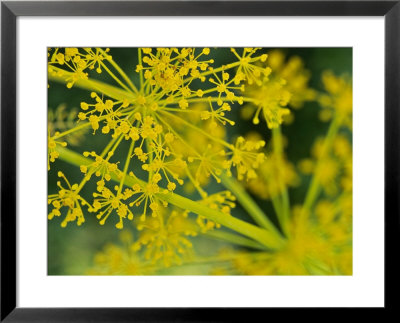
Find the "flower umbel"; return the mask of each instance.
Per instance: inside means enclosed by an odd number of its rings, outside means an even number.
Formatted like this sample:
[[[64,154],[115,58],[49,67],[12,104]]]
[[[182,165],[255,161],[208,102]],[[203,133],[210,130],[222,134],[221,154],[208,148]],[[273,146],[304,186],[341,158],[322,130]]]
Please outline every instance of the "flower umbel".
[[[96,226],[99,251],[88,274],[105,275],[190,274],[193,267],[196,273],[300,275],[351,274],[352,236],[352,152],[351,135],[352,113],[352,89],[350,76],[337,77],[332,71],[322,73],[322,90],[312,89],[308,84],[316,84],[312,71],[299,55],[286,55],[283,50],[267,50],[263,48],[224,48],[154,48],[54,48],[48,49],[49,93],[67,93],[78,110],[62,105],[50,115],[48,132],[49,220],[63,216],[61,226],[66,227],[69,222],[75,222],[89,232]],[[330,123],[324,137],[324,124],[313,119],[313,114]],[[121,230],[118,242],[109,241],[115,238],[115,228]],[[315,143],[308,157],[310,139]],[[252,194],[265,200],[258,201]]]

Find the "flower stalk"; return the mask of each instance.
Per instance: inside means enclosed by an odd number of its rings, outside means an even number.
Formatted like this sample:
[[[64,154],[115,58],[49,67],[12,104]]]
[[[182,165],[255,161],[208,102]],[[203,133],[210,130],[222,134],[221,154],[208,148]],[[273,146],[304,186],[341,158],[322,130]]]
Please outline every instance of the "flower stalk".
[[[273,250],[281,248],[284,244],[284,239],[280,238],[274,231],[270,230],[268,231],[257,227],[246,222],[207,207],[199,203],[174,193],[170,192],[168,193],[162,193],[158,195],[159,198],[167,202],[194,213],[201,215],[226,227],[257,241],[266,247]],[[66,148],[60,148],[60,159],[75,165],[89,165],[92,161]],[[147,184],[143,181],[133,176],[127,175],[125,181],[126,185],[131,186],[138,184],[143,187]],[[119,181],[120,179],[113,175],[111,175],[113,180]]]

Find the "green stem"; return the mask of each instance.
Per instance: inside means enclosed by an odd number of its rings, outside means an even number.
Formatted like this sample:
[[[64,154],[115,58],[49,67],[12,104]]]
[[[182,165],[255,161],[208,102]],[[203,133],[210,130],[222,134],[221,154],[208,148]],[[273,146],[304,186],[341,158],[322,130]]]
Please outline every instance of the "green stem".
[[[215,239],[229,242],[234,244],[251,248],[265,250],[265,246],[262,245],[252,240],[236,234],[225,231],[219,230],[213,230],[205,233],[204,235],[211,238]]]
[[[234,178],[230,177],[223,173],[220,177],[223,185],[233,193],[243,207],[254,220],[258,224],[265,229],[273,236],[278,240],[283,240],[281,235],[273,223],[269,219],[268,217],[255,202],[250,196],[243,188]]]
[[[278,176],[277,181],[278,179],[280,189],[282,193],[281,199],[281,212],[277,212],[277,217],[283,232],[287,235],[289,234],[289,230],[288,226],[290,222],[290,204],[289,197],[286,186],[283,182],[283,180],[280,175],[282,174],[278,172]],[[274,152],[278,160],[283,159],[283,148],[281,128],[277,127],[272,130]]]
[[[152,139],[146,138],[145,140],[146,148],[148,155],[149,160],[149,164],[152,164],[153,160],[153,151],[152,151],[150,146],[151,142],[149,141]],[[148,179],[150,182],[150,180],[153,176],[153,169],[150,169],[148,173]]]
[[[261,260],[269,257],[270,253],[266,252],[262,252],[258,251],[259,252],[250,252],[252,253],[244,252],[236,252],[231,254],[214,256],[208,257],[200,257],[198,256],[193,259],[188,260],[184,260],[182,264],[178,267],[172,267],[166,268],[156,267],[155,269],[159,275],[169,275],[174,274],[175,270],[181,268],[182,266],[215,265],[219,266],[224,265],[229,267],[227,268],[231,268],[233,264],[232,264],[235,260],[242,259],[245,257],[250,257],[253,259]]]
[[[129,85],[133,91],[137,93],[138,91],[134,84],[133,83],[125,73],[119,66],[112,58],[109,58],[108,61],[123,78]],[[107,57],[109,56],[105,51],[100,48],[99,48],[103,55]]]
[[[212,209],[194,201],[173,193],[167,193],[158,195],[159,198],[179,207],[203,216],[209,219],[235,231],[253,239],[272,249],[280,249],[284,244],[284,240],[280,237],[275,235],[270,231],[265,230],[231,216],[225,214],[219,211]]]
[[[140,88],[142,92],[144,80],[143,77],[143,69],[140,69],[139,73],[140,81]],[[142,65],[142,52],[141,48],[138,48],[138,57],[139,65],[143,66]]]
[[[278,221],[279,219],[279,215],[283,213],[283,209],[281,201],[278,197],[279,196],[274,195],[272,197],[271,195],[271,200],[275,213],[277,215]]]
[[[206,72],[201,73],[201,76],[207,76],[212,74],[217,73],[224,70],[225,71],[232,68],[239,66],[241,63],[239,60],[238,62],[232,63],[222,66],[218,68],[212,69]],[[184,83],[188,83],[187,82],[192,80],[192,78],[188,78],[184,80]]]
[[[91,124],[90,122],[86,122],[72,128],[52,137],[55,140],[61,138],[69,134],[87,127],[92,125]],[[103,119],[105,119],[105,117],[101,118],[99,118],[99,122],[100,121]]]
[[[284,239],[270,231],[265,230],[214,209],[212,209],[192,200],[171,192],[157,194],[157,198],[158,198],[183,209],[205,217],[211,220],[257,241],[264,245],[269,249],[277,249],[282,248],[285,243]],[[58,158],[75,165],[87,165],[93,162],[92,160],[81,155],[66,148],[59,148],[60,157]],[[132,186],[135,184],[139,184],[143,188],[147,183],[135,177],[127,175],[125,181],[127,185]],[[113,173],[111,178],[115,181],[119,182],[118,177]],[[162,189],[163,192],[168,190]]]
[[[103,62],[100,62],[101,65],[115,81],[124,89],[129,92],[131,92],[131,90],[113,73],[112,72]]]
[[[123,184],[124,184],[127,172],[131,158],[132,152],[135,144],[133,140],[132,139],[130,146],[126,160],[124,167],[123,174],[123,176],[119,185],[118,193],[120,193],[122,190]]]
[[[319,194],[321,190],[320,182],[315,173],[309,186],[303,206],[302,211],[303,216],[306,216],[311,209]],[[328,130],[328,132],[325,138],[320,159],[317,162],[316,168],[318,168],[320,162],[322,158],[328,154],[332,146],[335,137],[340,127],[340,122],[336,116],[332,121]]]
[[[89,181],[96,170],[96,168],[92,168],[84,177],[80,184],[79,185],[77,190],[75,191],[77,195],[80,191],[81,191],[85,184]],[[100,156],[103,158],[109,150],[117,140],[117,138],[115,138],[109,142],[104,150]],[[118,140],[118,142],[114,147],[113,152],[120,142],[122,140],[123,136],[120,136]],[[80,164],[83,165],[87,165],[92,163],[92,161],[91,161],[87,164]]]
[[[132,93],[94,79],[78,79],[74,84],[74,86],[91,91],[97,91],[106,95],[111,98],[121,101],[125,99],[132,101],[136,100],[136,96]],[[48,78],[49,80],[65,84],[67,79],[72,78],[73,73],[67,71],[53,66],[50,68],[54,71],[48,73]]]
[[[196,126],[184,119],[176,115],[166,111],[162,110],[159,111],[166,115],[174,118],[183,123],[189,127],[201,133],[205,136],[218,143],[222,145],[231,150],[233,146],[222,140],[217,137],[211,135],[211,134],[204,130]]]

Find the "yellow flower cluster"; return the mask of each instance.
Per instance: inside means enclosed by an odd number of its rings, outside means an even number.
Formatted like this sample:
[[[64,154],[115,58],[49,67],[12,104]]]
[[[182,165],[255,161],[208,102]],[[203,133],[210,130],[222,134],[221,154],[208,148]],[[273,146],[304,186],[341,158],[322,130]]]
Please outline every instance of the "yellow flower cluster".
[[[323,74],[324,94],[308,87],[311,75],[298,56],[286,58],[281,51],[266,52],[260,48],[230,48],[231,63],[214,66],[213,50],[208,48],[137,48],[138,63],[129,73],[136,74],[131,78],[114,60],[110,49],[92,48],[55,48],[49,50],[48,72],[50,81],[65,84],[67,89],[76,87],[88,90],[88,96],[80,100],[80,112],[75,114],[76,123],[66,128],[49,123],[48,148],[48,167],[58,159],[80,167],[81,182],[71,185],[61,170],[57,175],[65,181],[67,188],[57,181],[58,193],[49,195],[49,220],[66,213],[61,224],[64,228],[70,222],[83,223],[87,215],[93,213],[101,225],[111,222],[117,229],[123,229],[121,239],[125,246],[109,245],[95,257],[95,264],[89,274],[116,274],[129,275],[152,274],[158,270],[196,261],[197,254],[193,246],[194,236],[211,237],[250,248],[248,252],[234,251],[222,256],[233,274],[349,274],[351,268],[351,229],[352,151],[348,136],[337,133],[342,126],[351,127],[351,84],[348,78],[339,78],[328,72]],[[325,120],[332,119],[332,125],[326,137],[316,141],[312,151],[312,158],[300,161],[299,168],[302,174],[314,176],[303,206],[294,209],[290,204],[288,189],[299,185],[300,177],[284,152],[284,137],[281,132],[282,124],[292,113],[290,108],[300,108],[309,101],[317,101],[323,107],[320,117]],[[250,119],[256,125],[265,120],[265,131],[272,132],[272,143],[267,145],[266,136],[253,137],[243,135],[237,115]],[[262,198],[271,199],[279,225],[275,225],[262,211],[247,192],[245,188]],[[66,147],[73,135],[86,130],[85,144],[75,151]],[[249,222],[231,214],[238,201],[253,220]],[[82,196],[88,196],[92,199],[88,203]]]
[[[48,137],[48,170],[50,170],[50,163],[53,163],[59,157],[59,153],[57,149],[57,146],[65,147],[67,146],[67,142],[63,141],[57,141],[55,137],[59,135],[59,132],[55,132],[54,136],[50,136],[50,132],[49,130]]]
[[[333,139],[332,148],[329,153],[324,150],[324,138],[318,138],[312,148],[312,159],[303,159],[299,164],[299,170],[305,174],[314,174],[321,184],[326,194],[332,196],[336,195],[338,191],[351,191],[352,187],[352,149],[351,144],[346,136],[342,135],[338,135]]]
[[[222,171],[231,174],[231,169],[236,169],[236,177],[251,179],[256,177],[255,171],[264,160],[264,153],[258,152],[264,145],[263,141],[253,142],[247,141],[242,137],[237,138],[235,144],[228,143],[223,136],[215,137],[204,128],[208,125],[213,129],[219,125],[235,125],[228,117],[233,102],[243,103],[243,97],[235,93],[243,92],[245,82],[252,84],[255,79],[269,74],[270,68],[255,65],[259,62],[265,64],[267,54],[256,55],[257,49],[244,49],[241,58],[235,49],[231,50],[240,60],[232,66],[212,67],[213,59],[205,59],[210,53],[209,49],[205,48],[198,52],[193,48],[156,48],[139,49],[141,60],[136,69],[140,79],[140,87],[129,84],[123,87],[127,93],[123,96],[108,90],[102,93],[90,92],[94,103],[82,102],[78,122],[87,121],[95,134],[99,128],[104,135],[110,134],[116,141],[111,152],[116,150],[121,140],[131,141],[133,152],[128,158],[128,163],[134,157],[144,164],[140,167],[148,173],[147,187],[133,192],[142,193],[138,200],[131,202],[131,206],[137,205],[144,200],[145,209],[158,199],[154,196],[164,190],[159,187],[160,183],[171,192],[188,180],[204,197],[203,179],[211,176],[219,183]],[[107,50],[67,48],[54,50],[49,63],[49,74],[58,77],[70,87],[80,80],[88,81],[86,71],[97,66],[97,72],[108,71],[105,61],[113,62]],[[81,165],[81,170],[85,175],[88,171],[102,177],[99,186],[104,187],[104,178],[109,181],[113,172],[122,174],[116,163],[109,163],[110,153],[105,161],[95,152],[85,152],[84,157],[92,157],[96,160],[88,165]],[[186,136],[193,135],[209,141],[204,152],[201,147],[194,147]],[[208,82],[208,89],[204,90],[195,84],[197,79],[202,83]],[[234,78],[228,71],[237,67]],[[188,121],[188,115],[196,121],[196,125]],[[50,159],[54,159],[54,153],[50,152]],[[67,66],[70,71],[59,68]],[[90,173],[85,179],[90,181]],[[188,134],[188,128],[193,132]]]
[[[56,183],[59,188],[59,192],[56,194],[50,194],[48,197],[48,204],[53,207],[52,211],[49,213],[48,217],[51,221],[55,216],[59,217],[61,214],[60,209],[65,207],[67,209],[67,213],[64,219],[61,223],[61,227],[66,227],[68,222],[76,221],[77,225],[81,225],[85,221],[82,209],[82,205],[91,208],[89,203],[78,194],[79,190],[78,184],[71,185],[63,173],[60,170],[57,175],[64,180],[67,185],[67,189],[62,185],[60,180]]]
[[[352,128],[352,86],[350,77],[347,74],[340,77],[334,75],[332,71],[325,71],[322,76],[322,80],[326,93],[319,95],[318,100],[320,104],[324,109],[320,111],[320,119],[323,121],[328,121],[335,115],[340,118],[342,123],[350,129]]]
[[[76,123],[76,119],[78,114],[78,108],[73,108],[68,110],[66,104],[59,104],[55,110],[51,109],[48,110],[48,133],[53,134],[67,131],[75,127]],[[73,146],[77,146],[81,144],[85,137],[86,133],[86,129],[84,127],[83,129],[71,132],[71,133],[64,136],[63,139],[64,141]]]
[[[187,258],[191,256],[192,250],[192,244],[188,237],[197,235],[198,227],[188,217],[188,213],[175,210],[173,210],[159,216],[147,218],[145,221],[138,224],[138,229],[140,233],[138,240],[132,246],[133,250],[138,251],[144,246],[146,250],[144,254],[145,259],[149,260],[153,263],[161,262],[166,268],[174,264],[182,264],[182,258]]]
[[[241,114],[247,119],[252,118],[254,124],[260,124],[260,116],[262,116],[266,122],[269,129],[278,128],[285,118],[289,118],[290,111],[287,107],[299,108],[303,106],[304,102],[314,100],[316,94],[315,90],[308,87],[308,82],[310,78],[310,72],[304,68],[302,60],[296,56],[289,58],[286,63],[285,56],[282,51],[274,50],[269,53],[268,58],[269,70],[262,75],[259,74],[259,82],[252,86],[247,87],[244,95],[252,98],[244,108]]]
[[[49,54],[50,60],[48,64],[48,69],[49,73],[56,73],[52,66],[56,65],[65,66],[73,72],[66,78],[66,86],[70,88],[79,80],[88,80],[88,70],[96,69],[97,74],[102,72],[102,67],[106,67],[103,62],[106,59],[111,59],[111,56],[106,53],[110,50],[109,49],[103,50],[99,48],[93,50],[92,48],[83,48],[80,52],[78,48],[64,48],[63,50],[59,48],[55,48],[51,55]]]
[[[96,254],[93,267],[86,272],[87,275],[148,275],[153,273],[154,269],[152,265],[144,261],[137,253],[132,250],[131,246],[133,242],[133,236],[131,232],[127,230],[124,230],[120,232],[119,238],[121,242],[121,245],[111,244],[107,244],[102,251]]]
[[[258,177],[248,182],[247,186],[250,191],[263,199],[270,199],[283,193],[284,190],[288,187],[294,187],[298,186],[300,180],[295,168],[295,166],[284,156],[273,152],[266,155],[266,160],[260,167],[258,171]]]

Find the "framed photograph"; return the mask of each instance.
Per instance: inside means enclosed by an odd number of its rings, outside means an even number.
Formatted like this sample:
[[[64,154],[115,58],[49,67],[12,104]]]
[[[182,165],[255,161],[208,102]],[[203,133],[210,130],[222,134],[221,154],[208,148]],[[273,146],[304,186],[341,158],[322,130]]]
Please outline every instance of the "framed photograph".
[[[7,322],[49,321],[53,322],[202,321],[236,321],[275,308],[358,308],[395,309],[391,291],[399,286],[397,274],[393,273],[399,230],[398,182],[399,166],[399,113],[400,1],[73,1],[2,1],[1,12],[1,320]]]

